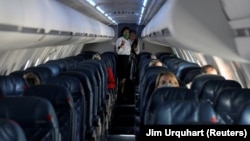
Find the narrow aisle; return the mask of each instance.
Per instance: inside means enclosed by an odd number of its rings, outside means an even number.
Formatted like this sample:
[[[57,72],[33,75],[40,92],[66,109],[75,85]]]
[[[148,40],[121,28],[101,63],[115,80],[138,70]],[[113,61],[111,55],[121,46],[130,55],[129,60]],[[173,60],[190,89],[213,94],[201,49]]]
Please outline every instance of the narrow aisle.
[[[121,100],[118,99],[114,108],[114,109],[111,121],[108,132],[108,141],[135,141],[135,106],[134,102],[129,101]]]

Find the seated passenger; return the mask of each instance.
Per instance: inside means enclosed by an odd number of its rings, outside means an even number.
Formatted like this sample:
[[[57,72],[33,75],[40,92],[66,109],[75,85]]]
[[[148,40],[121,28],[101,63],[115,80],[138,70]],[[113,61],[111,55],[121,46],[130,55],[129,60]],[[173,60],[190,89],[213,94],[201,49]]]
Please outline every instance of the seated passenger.
[[[108,66],[107,65],[106,72],[107,70],[108,82],[108,86],[107,84],[108,88],[109,89],[114,89],[115,87],[115,80],[112,69]],[[92,59],[101,60],[101,56],[98,54],[94,54],[92,57]]]
[[[26,83],[29,85],[27,86],[39,85],[41,83],[39,78],[35,73],[31,72],[28,72],[24,74],[23,77],[26,81]]]
[[[162,87],[179,87],[179,83],[176,77],[172,72],[169,71],[165,71],[159,74],[158,75],[156,81],[155,87],[156,89]]]
[[[211,74],[218,75],[218,73],[215,67],[209,64],[207,65],[205,65],[201,67],[201,73],[206,74]]]
[[[154,59],[150,61],[149,66],[149,67],[154,66],[163,66],[163,64],[160,60],[156,59]]]
[[[207,65],[205,65],[201,67],[201,73],[203,74],[207,74],[218,75],[218,73],[215,67],[209,64]],[[186,86],[189,88],[191,88],[191,86],[192,82],[189,82]]]

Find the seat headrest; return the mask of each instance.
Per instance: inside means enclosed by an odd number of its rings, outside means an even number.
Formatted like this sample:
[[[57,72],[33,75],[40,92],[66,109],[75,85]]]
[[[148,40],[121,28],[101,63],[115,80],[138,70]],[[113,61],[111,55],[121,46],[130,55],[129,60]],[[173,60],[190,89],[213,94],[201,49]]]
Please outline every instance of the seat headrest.
[[[208,80],[224,80],[226,79],[222,76],[217,75],[205,74],[199,74],[201,75],[197,75],[194,79],[191,86],[191,91],[192,89],[195,93],[195,95],[196,93],[199,97],[201,93],[205,84]]]
[[[81,72],[72,71],[68,71],[66,72],[61,73],[60,72],[59,77],[63,76],[67,76],[76,78],[80,80],[83,87],[83,89],[86,95],[91,96],[89,97],[93,97],[93,95],[88,95],[93,92],[91,85],[90,79],[89,78],[85,73]]]
[[[69,76],[56,76],[58,77],[53,77],[46,80],[45,83],[45,84],[58,85],[62,86],[68,89],[71,93],[71,94],[76,93],[82,91],[82,86],[80,80],[72,76],[73,77]]]
[[[197,96],[190,90],[186,88],[176,87],[163,87],[155,90],[150,97],[150,98],[147,104],[146,105],[146,110],[144,119],[145,121],[149,119],[150,119],[150,114],[155,110],[158,105],[166,101],[177,100],[198,100]]]
[[[36,67],[42,68],[45,67],[43,68],[48,68],[50,70],[51,74],[52,77],[57,76],[61,71],[60,67],[58,65],[54,64],[51,64],[47,63],[45,64],[41,64]]]
[[[48,99],[54,106],[55,107],[60,106],[58,105],[63,105],[68,107],[73,108],[74,104],[73,103],[73,99],[71,95],[71,94],[68,89],[62,86],[51,84],[45,84],[41,85],[37,85],[30,87],[24,92],[24,96],[36,96]]]
[[[211,105],[209,104],[191,100],[178,100],[174,101],[169,101],[165,102],[158,106],[156,110],[152,113],[155,115],[151,122],[148,124],[161,125],[165,125],[184,124],[198,124],[200,123],[205,124],[218,123],[223,124],[224,122],[213,109]]]
[[[223,89],[232,88],[241,88],[241,86],[237,81],[231,80],[208,80],[205,85],[204,84],[203,90],[200,96],[200,99],[207,101],[209,101],[213,103],[217,97]]]
[[[26,138],[23,130],[20,126],[19,124],[12,120],[6,119],[0,119],[0,139],[4,141],[26,141]]]
[[[67,67],[65,62],[61,60],[50,60],[48,61],[44,64],[49,64],[56,65],[60,68],[60,72],[61,72],[65,71]]]
[[[36,74],[39,78],[42,84],[43,83],[44,83],[45,80],[51,77],[52,77],[52,71],[51,73],[50,69],[43,67],[31,67],[29,68],[28,68],[24,71],[27,72],[32,72]]]
[[[229,89],[225,89],[220,92],[218,97],[215,99],[214,104],[214,109],[218,112],[222,113],[223,112],[227,113],[233,118],[235,117],[240,110],[243,104],[244,105],[250,102],[250,89],[245,89],[231,88],[227,88]]]
[[[200,69],[200,66],[198,64],[194,63],[187,62],[183,62],[178,65],[180,66],[178,66],[176,71],[174,72],[176,76],[177,77],[182,80],[184,80],[184,77],[189,70],[196,69]]]
[[[38,126],[39,125],[43,125],[43,127],[49,127],[58,128],[58,122],[56,114],[53,107],[49,101],[45,99],[37,97],[7,97],[0,99],[0,118],[6,118],[11,119],[15,121],[20,124],[21,127],[26,128],[33,128]]]
[[[187,83],[186,84],[193,81],[196,76],[200,74],[201,74],[201,69],[193,69],[189,71],[188,71],[185,76],[183,81],[185,82],[183,83]]]
[[[17,76],[13,76],[15,75],[11,76],[0,76],[0,95],[5,96],[18,96],[22,95],[24,91],[27,87],[27,85],[24,79]]]

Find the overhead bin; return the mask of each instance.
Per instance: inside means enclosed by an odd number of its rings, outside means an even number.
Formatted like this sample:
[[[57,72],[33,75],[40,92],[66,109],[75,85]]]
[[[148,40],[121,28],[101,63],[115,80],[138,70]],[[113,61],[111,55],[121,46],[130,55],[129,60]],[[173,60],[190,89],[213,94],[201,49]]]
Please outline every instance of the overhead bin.
[[[145,27],[142,32],[142,36],[144,41],[150,42],[154,44],[160,44],[173,47],[202,53],[213,56],[216,56],[230,60],[248,62],[246,56],[241,56],[237,48],[236,43],[234,39],[234,33],[224,12],[223,5],[220,0],[169,0],[165,2],[165,3],[152,19]]]
[[[0,50],[35,47],[50,46],[69,44],[74,44],[96,42],[101,42],[111,40],[114,36],[114,30],[110,27],[75,10],[61,3],[56,0],[14,0],[9,1],[0,1],[0,43]]]

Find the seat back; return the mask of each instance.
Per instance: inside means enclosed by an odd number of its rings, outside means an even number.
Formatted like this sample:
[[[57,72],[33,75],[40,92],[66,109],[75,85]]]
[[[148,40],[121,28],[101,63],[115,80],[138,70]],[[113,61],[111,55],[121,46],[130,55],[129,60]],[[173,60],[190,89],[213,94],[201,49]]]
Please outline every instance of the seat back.
[[[200,100],[207,101],[211,103],[212,104],[213,104],[215,100],[223,89],[232,88],[241,88],[241,86],[237,81],[231,80],[208,80],[204,86],[203,89],[202,93],[200,95]]]
[[[52,77],[57,76],[61,71],[62,73],[62,71],[59,65],[58,64],[46,63],[45,64],[41,64],[36,67],[42,68],[46,68],[50,70],[51,71],[51,75]]]
[[[55,111],[51,103],[47,100],[42,98],[36,97],[6,97],[1,99],[0,100],[0,118],[5,118],[10,119],[15,121],[20,125],[23,130],[28,141],[44,141],[42,140],[51,141],[59,141],[60,139],[60,135],[58,121]]]
[[[65,87],[56,85],[44,84],[42,85],[38,85],[30,87],[25,91],[24,96],[34,96],[44,98],[50,101],[52,104],[55,110],[59,123],[60,131],[62,134],[62,141],[75,140],[76,134],[76,118],[76,114],[72,97],[69,91]]]
[[[45,82],[45,84],[58,85],[67,88],[71,94],[74,102],[74,106],[77,116],[77,124],[76,137],[80,137],[81,139],[81,140],[85,138],[86,124],[87,107],[86,102],[84,91],[82,86],[80,80],[74,77],[68,76],[56,76],[58,77],[53,77],[49,79]]]
[[[250,117],[250,103],[246,104],[245,104],[240,110],[239,114],[234,123],[234,124],[239,125],[250,125],[250,119],[249,121]]]
[[[248,89],[230,88],[229,88],[221,91],[218,97],[215,99],[214,104],[214,108],[228,124],[232,124],[232,123],[236,122],[237,115],[240,115],[241,108],[246,104],[250,102],[250,90]]]
[[[21,128],[19,124],[12,120],[6,119],[0,119],[0,139],[3,141],[26,141],[26,139],[23,129]]]
[[[153,115],[151,120],[146,124],[151,125],[164,125],[189,124],[224,124],[224,122],[220,117],[214,110],[210,104],[197,101],[193,100],[175,100],[173,101],[166,101],[162,103],[153,111]]]
[[[197,94],[199,98],[202,91],[204,86],[208,80],[224,80],[226,79],[222,76],[217,75],[203,74],[199,74],[201,75],[197,75],[194,79],[193,81],[190,89],[194,91],[196,95]]]
[[[67,65],[64,61],[60,60],[50,60],[48,61],[44,64],[54,65],[58,66],[60,68],[60,72],[62,72],[66,70],[67,66]]]
[[[88,129],[92,127],[93,123],[93,116],[97,114],[96,105],[94,107],[94,96],[90,81],[87,75],[81,72],[71,71],[67,71],[62,73],[61,73],[58,75],[59,77],[64,76],[77,78],[81,83],[83,87],[84,94],[85,94],[87,114],[86,117],[86,128]]]
[[[24,71],[27,72],[32,72],[36,74],[39,78],[41,82],[41,84],[45,82],[45,80],[52,77],[52,73],[49,68],[43,67],[31,67],[29,68],[28,68]]]
[[[190,90],[186,88],[170,87],[163,87],[155,90],[150,97],[150,98],[147,104],[146,105],[145,113],[144,116],[144,120],[143,120],[145,124],[152,120],[153,113],[159,104],[163,103],[164,101],[179,100],[198,100],[197,96]]]
[[[187,72],[183,80],[183,82],[187,84],[188,83],[192,82],[197,75],[201,74],[201,69],[200,68],[198,69],[193,69]]]
[[[27,85],[24,79],[18,76],[12,75],[8,76],[0,76],[0,95],[5,96],[18,96],[22,95],[25,90],[27,87]]]

